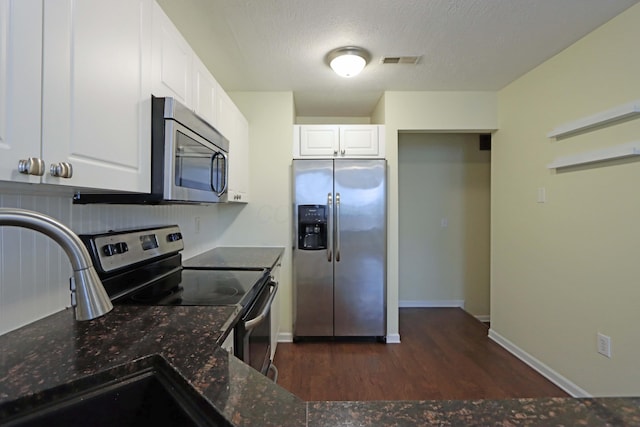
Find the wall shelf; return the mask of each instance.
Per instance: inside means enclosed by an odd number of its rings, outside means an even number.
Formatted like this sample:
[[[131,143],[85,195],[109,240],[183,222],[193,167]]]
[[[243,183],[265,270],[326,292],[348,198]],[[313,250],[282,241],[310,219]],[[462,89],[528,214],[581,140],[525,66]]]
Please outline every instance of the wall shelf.
[[[613,160],[640,155],[640,142],[634,142],[596,150],[579,153],[573,155],[563,156],[557,158],[547,165],[547,169],[558,169],[575,166]]]
[[[564,124],[557,127],[547,134],[547,138],[555,138],[557,139],[569,136],[576,133],[600,126],[608,125],[621,120],[632,118],[635,116],[640,116],[640,99],[632,102],[573,121]]]

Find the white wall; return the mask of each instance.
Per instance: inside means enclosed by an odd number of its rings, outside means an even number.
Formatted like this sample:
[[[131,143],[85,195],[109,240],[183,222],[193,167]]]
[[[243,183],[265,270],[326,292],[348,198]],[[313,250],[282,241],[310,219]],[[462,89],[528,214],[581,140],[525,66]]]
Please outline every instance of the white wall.
[[[222,231],[220,239],[221,244],[279,246],[286,248],[282,261],[281,278],[276,304],[278,305],[281,335],[287,340],[292,331],[292,291],[291,248],[293,244],[291,182],[292,145],[294,112],[293,96],[292,92],[230,92],[230,96],[249,122],[250,156],[250,203],[244,208],[232,226]]]
[[[638,276],[640,199],[639,194],[640,164],[637,160],[606,163],[559,173],[548,170],[546,165],[556,157],[640,140],[640,119],[623,122],[558,141],[548,139],[545,135],[560,124],[599,112],[640,98],[640,56],[638,46],[640,38],[640,5],[636,5],[504,89],[499,94],[500,130],[494,135],[492,167],[492,272],[491,283],[492,331],[550,370],[573,389],[595,395],[640,395],[640,321]],[[612,359],[597,354],[596,335],[599,331],[612,338]],[[547,203],[537,203],[538,188],[546,188]]]
[[[238,207],[217,205],[203,206],[129,206],[107,205],[71,205],[71,195],[32,195],[24,186],[3,185],[0,197],[0,207],[15,207],[38,211],[56,218],[79,234],[151,225],[179,224],[184,235],[185,245],[183,257],[187,258],[215,246],[222,230],[229,226],[237,214]],[[68,284],[72,270],[66,255],[51,239],[35,231],[13,227],[0,227],[0,335],[70,306]],[[195,228],[195,217],[199,217],[200,231]]]
[[[490,188],[491,152],[479,150],[479,136],[475,134],[403,133],[398,136],[399,222],[399,302],[401,307],[440,306],[462,306],[469,312],[484,319],[489,317],[489,284],[490,248],[489,235],[490,213]]]

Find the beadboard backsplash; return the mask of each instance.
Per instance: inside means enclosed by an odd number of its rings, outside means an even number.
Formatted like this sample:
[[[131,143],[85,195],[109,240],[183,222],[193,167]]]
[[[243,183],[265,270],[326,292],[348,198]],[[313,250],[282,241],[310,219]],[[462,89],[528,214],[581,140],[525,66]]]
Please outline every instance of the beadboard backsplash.
[[[62,249],[50,238],[38,232],[23,228],[2,226],[0,230],[0,335],[70,306],[69,278],[72,272],[70,263]],[[217,245],[219,231],[234,218],[237,207],[216,205],[199,206],[185,205],[151,206],[109,205],[73,205],[70,196],[9,194],[3,193],[0,197],[0,207],[15,207],[37,211],[58,219],[78,234],[99,232],[144,226],[178,224],[181,228],[185,242],[183,257],[187,258]]]

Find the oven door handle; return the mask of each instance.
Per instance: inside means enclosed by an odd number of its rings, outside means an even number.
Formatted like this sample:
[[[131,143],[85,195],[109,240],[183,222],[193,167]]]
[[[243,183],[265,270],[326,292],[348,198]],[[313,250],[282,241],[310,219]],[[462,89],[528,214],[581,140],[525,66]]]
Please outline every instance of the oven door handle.
[[[278,287],[278,282],[270,282],[268,286],[273,287],[269,298],[265,304],[260,314],[253,318],[244,322],[244,326],[246,331],[250,331],[260,324],[267,316],[270,310],[276,294]]]

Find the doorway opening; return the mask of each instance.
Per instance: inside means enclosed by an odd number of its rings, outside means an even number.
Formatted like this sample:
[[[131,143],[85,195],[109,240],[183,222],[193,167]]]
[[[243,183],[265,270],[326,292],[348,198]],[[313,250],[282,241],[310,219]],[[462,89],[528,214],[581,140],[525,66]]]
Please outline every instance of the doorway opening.
[[[399,133],[398,138],[399,262],[399,307],[461,307],[483,322],[490,321],[490,188],[491,162],[490,137],[469,133]]]

